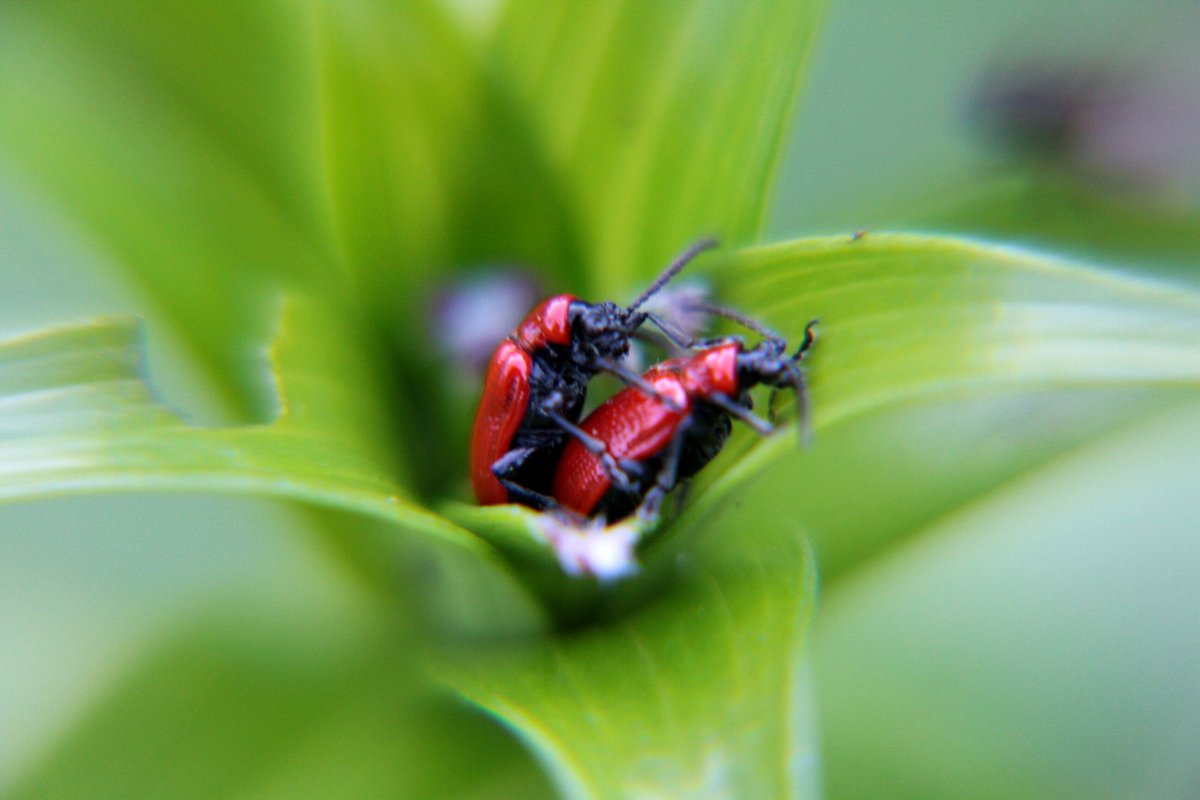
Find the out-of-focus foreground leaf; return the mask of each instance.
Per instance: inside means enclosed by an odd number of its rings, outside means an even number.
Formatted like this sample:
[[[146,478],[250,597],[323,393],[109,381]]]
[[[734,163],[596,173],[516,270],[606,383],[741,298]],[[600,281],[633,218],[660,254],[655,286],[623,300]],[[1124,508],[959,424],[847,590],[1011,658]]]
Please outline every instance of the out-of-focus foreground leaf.
[[[596,291],[614,296],[635,282],[630,277],[650,274],[691,240],[712,233],[735,245],[753,239],[770,198],[769,190],[794,107],[797,89],[823,2],[795,2],[696,0],[666,3],[621,2],[564,4],[546,0],[517,0],[506,4],[492,41],[489,61],[504,84],[512,87],[532,116],[534,131],[554,168],[562,174],[566,195],[577,218]]]
[[[290,4],[264,0],[194,4],[171,2],[52,4],[16,0],[0,6],[0,155],[94,239],[170,319],[221,389],[243,409],[265,400],[247,363],[247,343],[261,332],[274,286],[337,270],[321,183],[310,19]]]
[[[816,587],[811,558],[795,538],[762,542],[750,530],[737,543],[717,542],[677,574],[670,586],[631,616],[618,622],[531,642],[462,649],[449,653],[439,669],[442,680],[510,726],[535,751],[564,796],[574,798],[662,797],[815,798],[819,765],[813,742],[815,720],[807,671],[801,664],[807,653],[805,633]]]
[[[351,602],[316,580],[286,603],[241,597],[238,608],[216,609],[160,643],[5,795],[10,798],[240,798],[549,797],[549,787],[538,768],[497,725],[433,692],[420,673],[411,630],[361,601]]]
[[[863,565],[826,591],[814,638],[827,781],[832,798],[954,798],[971,797],[1192,798],[1200,781],[1200,754],[1195,733],[1200,724],[1200,698],[1195,679],[1200,669],[1200,589],[1195,581],[1200,558],[1195,488],[1200,482],[1194,447],[1200,439],[1200,408],[1193,402],[1091,443],[906,533],[906,546]]]

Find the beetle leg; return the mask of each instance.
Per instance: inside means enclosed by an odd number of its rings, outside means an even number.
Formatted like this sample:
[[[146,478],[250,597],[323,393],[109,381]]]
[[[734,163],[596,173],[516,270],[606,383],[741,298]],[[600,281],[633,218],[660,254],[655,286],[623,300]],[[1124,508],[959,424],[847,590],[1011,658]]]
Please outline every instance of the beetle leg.
[[[682,513],[692,485],[690,481],[686,480],[679,485],[675,492],[674,512],[676,516]]]
[[[547,509],[560,524],[568,525],[575,528],[583,528],[589,524],[589,519],[570,508],[559,504],[555,500],[555,505]]]
[[[733,334],[729,335],[705,338],[696,338],[690,337],[677,327],[656,314],[646,312],[646,318],[656,326],[676,348],[686,351],[697,351],[723,344],[743,341],[742,337]],[[694,306],[698,310],[705,310],[708,306]]]
[[[803,373],[794,362],[787,362],[787,368],[795,395],[798,433],[801,446],[807,446],[811,439],[811,423],[809,409],[807,386]],[[802,355],[802,349],[797,355]]]
[[[678,468],[681,458],[687,422],[680,426],[669,445],[653,487],[648,491],[637,512],[641,519],[648,522],[656,519],[660,512],[662,502],[666,495],[676,487]]]
[[[491,471],[500,483],[509,493],[509,501],[523,504],[540,510],[560,508],[558,502],[553,498],[523,486],[508,477],[515,470],[520,467],[529,456],[536,452],[535,448],[528,447],[511,450],[492,464]]]
[[[546,410],[549,417],[565,431],[577,440],[590,453],[598,459],[612,482],[617,489],[625,493],[631,493],[634,489],[634,485],[628,474],[608,451],[606,444],[601,440],[591,435],[566,419],[557,411],[551,408]]]
[[[676,326],[658,315],[650,312],[645,312],[646,319],[654,324],[671,343],[682,350],[691,350],[696,348],[698,342]]]
[[[663,405],[673,412],[679,412],[685,410],[674,399],[666,397],[658,392],[653,385],[640,376],[614,361],[606,360],[600,364],[603,369],[613,374],[629,385],[634,387]]]
[[[529,455],[533,452],[533,448],[526,447],[514,449],[509,451],[491,465],[491,472],[498,478],[504,477],[514,469],[520,466]]]
[[[518,503],[540,511],[559,511],[563,508],[554,498],[527,488],[508,479],[498,478],[499,482],[509,492],[509,502]]]
[[[605,442],[592,436],[562,415],[559,410],[563,396],[556,391],[547,397],[542,407],[546,416],[571,436],[600,461],[608,476],[616,488],[625,493],[630,493],[635,489],[629,476],[608,451]]]
[[[743,406],[737,403],[724,394],[713,394],[704,398],[705,402],[709,402],[731,416],[751,426],[759,434],[765,436],[772,434],[775,427],[769,422],[760,418]]]

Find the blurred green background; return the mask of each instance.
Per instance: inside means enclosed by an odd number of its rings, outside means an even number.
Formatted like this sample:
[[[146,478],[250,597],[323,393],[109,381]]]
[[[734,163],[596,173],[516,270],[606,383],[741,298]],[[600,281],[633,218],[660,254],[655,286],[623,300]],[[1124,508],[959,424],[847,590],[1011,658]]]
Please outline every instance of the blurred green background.
[[[1049,0],[1000,3],[839,1],[827,13],[778,185],[766,240],[901,227],[1006,239],[1190,280],[1199,240],[1200,146],[1170,171],[1170,180],[1119,180],[1013,153],[986,136],[971,117],[972,100],[999,66],[1030,63],[1110,69],[1173,92],[1183,76],[1200,75],[1200,8],[1186,1]],[[314,599],[297,595],[296,587],[319,585],[331,598],[351,592],[322,554],[294,532],[306,523],[297,513],[272,503],[230,498],[117,495],[0,507],[0,789],[181,614],[233,596],[250,614],[304,613]],[[1083,482],[1135,492],[1129,520],[1088,519],[1087,487],[1067,491],[1079,507],[1059,509],[1061,529],[1080,532],[1048,544],[1035,534],[1045,521],[1023,523],[1020,513],[1004,515],[1002,496],[970,530],[996,548],[953,553],[955,517],[941,522],[937,539],[912,546],[899,558],[920,563],[921,585],[906,583],[904,570],[884,563],[882,581],[848,592],[823,612],[840,620],[818,643],[840,659],[871,640],[863,658],[895,657],[897,681],[913,681],[928,691],[919,710],[944,725],[946,754],[961,746],[962,726],[939,716],[938,693],[954,683],[956,664],[933,658],[909,638],[888,639],[889,632],[914,630],[908,619],[936,620],[946,629],[928,633],[929,639],[953,639],[957,624],[977,631],[980,615],[990,622],[997,654],[1019,650],[1024,639],[1070,639],[1083,629],[1090,645],[1012,662],[1012,682],[1041,669],[1080,676],[1080,698],[1111,697],[1122,720],[1176,714],[1182,726],[1195,719],[1197,697],[1118,700],[1122,687],[1106,683],[1122,671],[1093,670],[1089,659],[1137,661],[1150,653],[1170,654],[1143,666],[1164,672],[1200,663],[1195,565],[1200,562],[1197,538],[1173,535],[1197,528],[1194,517],[1153,522],[1158,497],[1197,492],[1195,483],[1132,485],[1099,445],[1106,485],[1091,471]],[[47,205],[13,165],[0,160],[0,334],[18,332],[94,314],[129,311],[148,317],[152,374],[169,401],[205,421],[229,418],[213,391],[198,376],[170,331],[85,236]],[[1046,594],[1019,585],[988,590],[958,584],[1016,576],[1036,583],[1016,560],[1036,560],[1069,597],[1072,575],[1056,570],[1073,548],[1086,548],[1095,568],[1085,579],[1136,583],[1150,574],[1177,585],[1179,604],[1165,618],[1127,598],[1055,618],[1062,629],[1031,631],[1013,622],[1035,619]],[[948,448],[1021,411],[1023,401],[998,400],[991,405],[909,410],[885,424],[905,426],[917,455]],[[1156,421],[1138,434],[1149,461],[1186,465],[1199,421],[1186,415]],[[1135,726],[1111,728],[1113,753],[1130,745],[1130,763],[1113,765],[1117,773],[1138,769],[1138,758],[1184,764],[1191,755],[1139,748]],[[1087,203],[1090,225],[1072,226],[1070,201],[1043,215],[1029,180]],[[895,749],[906,731],[886,714],[878,720],[879,757],[918,761],[931,755]],[[1146,218],[1142,237],[1111,238],[1093,222],[1108,213]],[[1087,631],[1117,617],[1153,619],[1140,642],[1129,642],[1113,630]],[[1182,797],[1195,773],[1182,770],[1142,796]],[[1161,532],[1138,541],[1134,554],[1116,545],[1122,525]],[[854,707],[854,675],[842,675],[828,689],[835,701]],[[971,614],[971,597],[1011,596],[1012,606]],[[456,6],[477,26],[487,26],[488,5],[463,1]],[[886,592],[892,616],[864,613],[874,592]],[[1083,395],[1060,399],[1057,412],[1068,429],[1072,404],[1098,402]],[[1019,749],[1023,716],[1015,710],[1008,735]],[[1121,398],[1097,412],[1125,423]],[[1149,676],[1152,686],[1174,687],[1178,676]],[[1065,463],[1054,479],[1072,486],[1072,464]],[[952,615],[939,604],[948,596],[964,598]],[[964,786],[998,778],[964,773]],[[1200,142],[1200,117],[1192,116],[1191,142]],[[870,420],[857,434],[869,453]],[[1097,710],[1096,737],[1111,735]],[[1026,697],[1027,703],[1053,705],[1055,697]],[[1004,538],[1020,527],[1031,541]],[[1050,727],[1064,721],[1032,714]]]

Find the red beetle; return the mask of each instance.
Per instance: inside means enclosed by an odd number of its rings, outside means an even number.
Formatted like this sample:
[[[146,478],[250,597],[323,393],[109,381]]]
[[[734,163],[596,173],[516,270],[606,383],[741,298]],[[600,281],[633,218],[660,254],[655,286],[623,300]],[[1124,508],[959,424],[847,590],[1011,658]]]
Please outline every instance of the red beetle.
[[[771,433],[774,426],[752,414],[749,389],[758,384],[795,390],[798,418],[802,433],[807,431],[807,403],[804,379],[798,365],[815,340],[815,320],[806,326],[804,340],[794,354],[789,357],[785,340],[752,324],[770,337],[749,349],[736,337],[712,343],[691,355],[660,363],[642,376],[655,390],[657,398],[635,387],[625,388],[594,410],[580,425],[583,432],[604,444],[606,458],[600,458],[576,439],[567,443],[555,472],[551,491],[556,502],[579,515],[621,519],[639,506],[643,515],[654,517],[663,498],[681,480],[693,475],[718,454],[730,432],[730,416],[748,423],[763,435]],[[663,397],[673,401],[673,408],[663,401]]]
[[[588,382],[600,371],[610,371],[630,385],[654,391],[640,376],[620,366],[620,360],[628,351],[631,337],[647,319],[655,323],[669,338],[680,339],[670,324],[639,308],[701,251],[717,246],[714,240],[703,240],[686,249],[628,308],[611,302],[587,303],[567,294],[551,297],[534,308],[511,336],[499,345],[490,360],[473,429],[470,451],[470,474],[477,501],[485,506],[513,501],[544,509],[555,464],[569,435],[607,462],[602,445],[575,426],[581,414]]]

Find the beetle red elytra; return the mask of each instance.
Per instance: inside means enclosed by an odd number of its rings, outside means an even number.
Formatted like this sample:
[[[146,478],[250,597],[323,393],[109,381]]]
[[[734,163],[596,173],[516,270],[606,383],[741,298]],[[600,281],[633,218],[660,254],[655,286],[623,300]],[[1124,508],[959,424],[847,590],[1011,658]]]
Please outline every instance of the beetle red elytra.
[[[574,425],[580,418],[589,380],[603,370],[652,394],[654,390],[638,375],[622,367],[620,361],[629,350],[630,339],[648,319],[674,341],[679,338],[667,322],[639,308],[700,253],[716,246],[716,240],[704,239],[686,249],[626,308],[611,302],[588,303],[568,294],[552,296],[534,308],[492,355],[485,377],[483,391],[474,424],[470,449],[470,473],[476,500],[484,506],[514,501],[545,509],[556,463],[568,438],[575,436],[581,447],[590,447],[602,464],[608,458]]]
[[[682,480],[696,473],[717,455],[731,431],[730,417],[749,423],[759,434],[770,434],[774,425],[754,415],[748,390],[759,384],[792,389],[796,396],[798,423],[803,434],[807,428],[806,384],[798,365],[815,341],[815,319],[807,325],[801,346],[789,357],[785,340],[739,315],[720,311],[768,335],[766,339],[750,349],[737,336],[708,343],[692,354],[660,363],[645,373],[644,380],[655,388],[658,398],[635,387],[625,388],[595,409],[579,426],[587,434],[602,443],[611,460],[607,464],[579,440],[568,441],[556,469],[552,487],[553,499],[571,512],[587,517],[603,516],[610,521],[620,519],[637,509],[644,518],[655,518],[663,498]],[[674,400],[672,408],[662,398]]]

